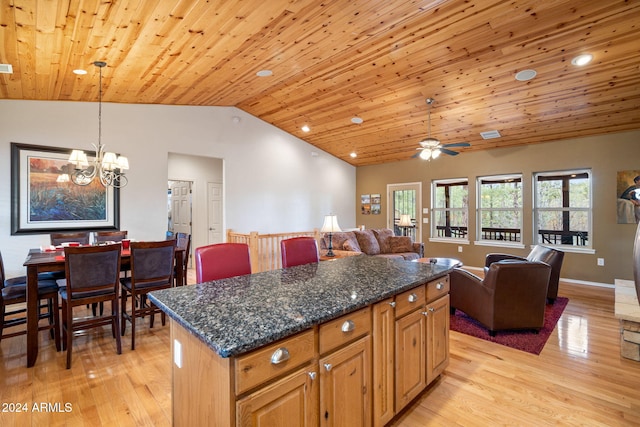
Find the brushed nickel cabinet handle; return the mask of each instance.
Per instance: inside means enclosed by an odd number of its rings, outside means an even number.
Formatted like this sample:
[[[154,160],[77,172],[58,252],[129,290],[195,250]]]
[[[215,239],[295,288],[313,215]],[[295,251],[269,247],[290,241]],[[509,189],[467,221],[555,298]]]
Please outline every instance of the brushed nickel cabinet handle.
[[[388,303],[391,307],[395,307],[396,306],[396,302],[394,301]]]
[[[436,285],[436,289],[438,290],[442,290],[444,288],[444,284],[441,282],[440,282]]]
[[[316,372],[309,372],[308,374],[310,378],[312,381],[316,379],[316,374],[317,376]]]
[[[417,295],[414,293],[413,293],[409,295],[408,300],[411,303],[416,302],[418,299]]]
[[[330,371],[331,371],[332,367],[332,365],[327,363],[325,364],[324,365],[324,366],[327,372]]]
[[[342,325],[341,329],[343,333],[345,333],[350,332],[355,330],[355,323],[351,320],[346,320]]]
[[[286,348],[282,347],[280,348],[279,348],[272,354],[271,359],[271,363],[275,365],[282,363],[290,359],[290,354],[289,352]]]

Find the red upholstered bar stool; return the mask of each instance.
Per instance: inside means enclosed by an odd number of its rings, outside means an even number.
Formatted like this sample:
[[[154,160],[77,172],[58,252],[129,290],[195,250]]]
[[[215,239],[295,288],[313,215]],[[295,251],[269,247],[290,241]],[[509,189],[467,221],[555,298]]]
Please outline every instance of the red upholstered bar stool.
[[[294,237],[296,238],[285,239],[281,241],[282,268],[286,268],[304,264],[315,263],[319,262],[319,254],[316,240],[312,237]]]
[[[196,272],[196,277],[197,283],[201,283],[216,280],[237,276],[251,274],[251,267],[249,249],[248,245],[243,243],[220,243],[196,248],[195,252]]]

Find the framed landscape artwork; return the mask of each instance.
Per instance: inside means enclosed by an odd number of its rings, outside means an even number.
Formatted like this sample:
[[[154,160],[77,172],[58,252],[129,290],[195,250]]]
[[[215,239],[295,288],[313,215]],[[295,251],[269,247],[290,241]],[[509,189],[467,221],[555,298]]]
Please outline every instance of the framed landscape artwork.
[[[75,168],[68,160],[71,150],[61,148],[11,143],[11,234],[41,234],[58,231],[99,230],[117,229],[119,225],[119,190],[111,187],[104,188],[98,179],[86,186],[77,185],[67,179]]]

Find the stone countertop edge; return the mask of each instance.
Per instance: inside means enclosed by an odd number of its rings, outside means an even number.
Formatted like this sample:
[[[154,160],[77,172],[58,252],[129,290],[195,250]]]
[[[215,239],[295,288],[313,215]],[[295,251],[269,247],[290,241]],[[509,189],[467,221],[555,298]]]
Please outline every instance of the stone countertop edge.
[[[203,342],[222,358],[240,355],[359,309],[446,275],[451,269],[437,265],[376,257],[347,257],[335,260],[264,272],[222,280],[155,291],[149,294],[150,300],[171,318]]]

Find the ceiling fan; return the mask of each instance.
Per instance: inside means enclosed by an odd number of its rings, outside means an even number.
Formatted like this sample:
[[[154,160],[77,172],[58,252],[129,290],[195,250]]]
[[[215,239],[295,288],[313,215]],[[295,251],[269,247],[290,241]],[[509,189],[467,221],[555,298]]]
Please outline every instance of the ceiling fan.
[[[436,138],[432,138],[430,133],[431,127],[430,117],[432,104],[436,101],[432,98],[427,98],[425,102],[429,105],[428,120],[428,137],[419,142],[421,147],[417,148],[418,152],[411,157],[414,158],[419,157],[425,160],[429,160],[437,158],[442,153],[453,156],[458,155],[459,153],[448,148],[461,147],[468,147],[471,145],[467,142],[463,142],[443,144]]]

